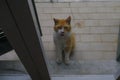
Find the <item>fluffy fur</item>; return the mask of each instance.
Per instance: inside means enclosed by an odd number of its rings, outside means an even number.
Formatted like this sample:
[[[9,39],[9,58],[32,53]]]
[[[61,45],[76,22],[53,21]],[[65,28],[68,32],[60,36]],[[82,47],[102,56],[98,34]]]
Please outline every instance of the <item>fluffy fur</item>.
[[[65,63],[65,64],[69,64],[70,63],[69,60],[71,54],[74,49],[75,45],[75,37],[73,33],[71,31],[71,24],[70,26],[71,21],[71,17],[70,16],[66,19],[56,19],[54,18],[55,25],[54,28],[54,41],[56,49],[56,62],[58,63],[62,63],[63,60]],[[64,59],[63,57],[62,53],[63,55],[64,53]]]

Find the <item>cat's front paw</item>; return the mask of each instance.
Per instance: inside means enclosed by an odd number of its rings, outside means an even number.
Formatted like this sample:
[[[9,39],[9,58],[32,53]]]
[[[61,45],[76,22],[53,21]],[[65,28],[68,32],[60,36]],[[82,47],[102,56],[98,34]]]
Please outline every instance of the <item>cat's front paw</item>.
[[[62,62],[62,60],[60,59],[56,59],[56,63],[58,64],[61,64]]]
[[[70,64],[70,61],[69,60],[65,60],[65,64],[68,65]]]

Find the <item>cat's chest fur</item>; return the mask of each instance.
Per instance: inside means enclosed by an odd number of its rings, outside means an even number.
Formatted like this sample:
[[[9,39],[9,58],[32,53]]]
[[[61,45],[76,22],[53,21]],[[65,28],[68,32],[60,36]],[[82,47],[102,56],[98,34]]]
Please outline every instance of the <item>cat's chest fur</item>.
[[[67,40],[69,39],[70,33],[65,36],[60,36],[56,33],[54,33],[54,42],[56,46],[57,46],[63,50],[66,46]]]

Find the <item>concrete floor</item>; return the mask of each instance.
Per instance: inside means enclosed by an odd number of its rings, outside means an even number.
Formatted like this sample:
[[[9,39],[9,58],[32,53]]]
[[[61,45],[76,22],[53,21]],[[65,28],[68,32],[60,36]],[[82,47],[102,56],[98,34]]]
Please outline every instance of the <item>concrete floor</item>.
[[[49,65],[49,68],[51,75],[57,75],[55,76],[64,75],[104,75],[108,74],[112,75],[116,74],[116,73],[120,67],[119,68],[120,64],[115,61],[111,60],[112,61],[71,61],[71,64],[70,65],[66,65],[64,64],[58,65],[53,61],[47,62],[49,63],[48,67]]]
[[[15,51],[13,50],[12,50],[8,52],[3,55],[0,56],[0,61],[6,60],[4,61],[8,60],[6,61],[12,61],[19,60],[18,56],[17,56]]]
[[[115,80],[114,76],[112,75],[86,75],[82,76],[76,76],[72,77],[74,76],[70,77],[72,76],[68,76],[64,77],[66,76],[62,77],[53,77],[50,79],[55,80]]]
[[[48,62],[48,66],[50,73],[51,79],[54,80],[115,80],[116,75],[119,75],[117,74],[116,74],[120,68],[120,64],[114,60],[100,60],[96,61],[92,60],[93,61],[75,61],[74,59],[72,60],[70,65],[60,64],[62,65],[57,65],[55,61],[49,60]],[[25,73],[24,72],[25,70],[22,65],[14,50],[13,50],[9,52],[4,55],[0,56],[0,63],[2,61],[4,61],[1,63],[0,64],[1,64],[5,61],[9,61],[9,63],[5,64],[4,64],[2,68],[1,67],[0,76],[0,80],[17,80],[15,79],[20,80],[31,80],[29,76]],[[8,75],[12,73],[15,73],[15,75]],[[13,61],[17,61],[16,62],[10,63],[11,62]],[[5,75],[1,74],[3,73],[7,75]],[[16,70],[17,71],[12,71],[12,70]],[[23,75],[21,73],[22,71]],[[3,68],[4,68],[6,69],[2,69]],[[6,66],[6,68],[5,67],[4,66]],[[18,67],[19,65],[19,69]],[[4,71],[5,70],[7,71]],[[19,75],[16,75],[17,74]]]
[[[110,74],[115,74],[119,68],[120,64],[114,60],[95,60],[97,61],[93,60],[89,61],[88,60],[86,61],[82,61],[74,60],[74,59],[70,62],[72,63],[68,66],[64,64],[59,65],[58,66],[54,60],[47,60],[48,62],[48,67],[50,70],[51,75],[94,75],[99,74],[97,75]],[[19,59],[16,54],[14,50],[13,50],[9,52],[4,55],[0,56],[0,60],[3,61],[19,61]]]
[[[97,74],[88,74],[90,73],[83,74],[82,71],[76,71],[79,67],[80,69],[80,67],[76,65],[75,64],[73,68],[73,64],[72,64],[68,66],[63,65],[63,64],[59,66],[55,64],[53,65],[56,65],[57,68],[61,68],[62,70],[59,71],[54,74],[49,75],[51,76],[51,80],[115,80],[115,75],[111,73],[112,74],[99,74],[101,73]],[[0,61],[0,80],[31,80],[30,76],[27,74],[26,74],[25,70],[20,61],[5,61],[7,62],[3,61]],[[77,75],[73,73],[77,73],[75,72],[81,72],[81,74],[77,74]],[[53,70],[54,73],[55,71],[55,69],[51,69]],[[83,66],[82,62],[81,65]],[[86,71],[87,73],[87,68]],[[69,69],[69,74],[68,72]],[[94,64],[93,66],[95,66]]]
[[[24,74],[22,75],[14,75],[10,76],[12,75],[2,76],[0,74],[0,80],[31,80],[29,76],[30,75],[26,75]]]
[[[51,77],[51,80],[115,80],[114,76],[112,75],[86,75],[82,76],[73,76],[75,77],[71,76],[73,77],[68,76],[64,77],[66,76],[56,77]],[[0,79],[3,80],[31,80],[29,76],[30,75],[17,75],[15,76],[0,76]]]

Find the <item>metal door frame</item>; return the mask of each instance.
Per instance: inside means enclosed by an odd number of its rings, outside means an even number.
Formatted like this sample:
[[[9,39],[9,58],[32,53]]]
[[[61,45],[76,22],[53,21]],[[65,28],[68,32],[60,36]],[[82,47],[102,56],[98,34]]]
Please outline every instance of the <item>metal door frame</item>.
[[[32,80],[50,80],[50,78],[49,74],[45,60],[43,53],[43,48],[41,39],[42,33],[40,27],[40,26],[37,15],[35,5],[33,0],[31,0],[32,2],[33,7],[35,15],[33,16],[36,16],[36,24],[35,24],[30,7],[28,1],[31,1],[29,0],[0,0],[0,25],[3,29],[6,34],[8,39],[15,50],[18,56],[29,74],[31,76]],[[117,80],[119,80],[120,77],[119,76]],[[119,50],[118,48],[118,52],[119,54]],[[37,23],[37,28],[36,26]],[[118,47],[119,49],[119,44]],[[119,60],[118,58],[117,60]]]
[[[41,35],[43,34],[40,35],[41,32],[38,32],[40,28],[38,27],[36,27],[35,23],[34,23],[32,14],[30,10],[30,7],[28,1],[30,0],[0,0],[0,25],[5,33],[6,33],[8,39],[15,50],[18,56],[26,69],[30,76],[31,76],[32,80],[50,80],[49,74],[48,71],[43,54],[43,49],[42,44],[39,40],[41,39]],[[40,26],[38,22],[38,20],[36,17],[37,21],[37,25]],[[34,9],[35,11],[35,7],[33,4]],[[37,16],[36,12],[35,15],[36,16]],[[36,30],[37,28],[37,32]],[[38,36],[39,34],[39,38]]]

